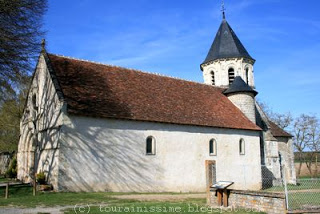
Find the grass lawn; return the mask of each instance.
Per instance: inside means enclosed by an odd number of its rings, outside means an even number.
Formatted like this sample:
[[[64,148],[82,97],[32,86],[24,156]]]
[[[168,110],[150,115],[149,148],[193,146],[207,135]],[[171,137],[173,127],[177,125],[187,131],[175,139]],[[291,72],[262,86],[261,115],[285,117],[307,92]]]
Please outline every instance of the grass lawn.
[[[320,180],[318,179],[314,180],[310,179],[298,179],[297,181],[297,185],[289,184],[288,183],[287,187],[289,191],[294,190],[310,190],[312,189],[316,190],[320,190]],[[263,190],[265,191],[269,191],[284,192],[284,186],[276,186]]]
[[[0,183],[2,183],[10,181],[15,181],[13,179],[7,178],[5,178],[2,174],[0,177]]]
[[[318,179],[298,179],[297,181],[297,185],[288,184],[287,187],[288,191],[288,195],[289,209],[292,210],[301,210],[316,206],[316,207],[320,207],[320,180]],[[284,187],[272,187],[265,190],[266,191],[280,192],[284,193]]]
[[[117,199],[112,198],[112,195],[116,195],[121,193],[107,193],[103,192],[93,193],[67,193],[45,192],[38,192],[35,198],[32,194],[32,187],[28,185],[22,185],[18,186],[14,186],[9,188],[9,198],[4,200],[4,195],[5,189],[4,187],[0,188],[0,193],[3,197],[0,198],[0,206],[18,206],[25,207],[48,206],[57,206],[72,205],[84,203],[89,204],[100,203],[104,202],[107,203],[120,201]]]
[[[90,214],[99,213],[120,213],[118,214],[131,213],[177,213],[182,212],[187,214],[190,213],[220,213],[221,209],[213,209],[206,206],[206,198],[194,199],[186,199],[179,201],[164,201],[159,202],[153,201],[143,202],[135,200],[119,199],[113,197],[117,195],[128,195],[128,193],[111,193],[107,192],[83,193],[55,193],[53,192],[39,193],[34,197],[32,194],[32,187],[25,185],[19,185],[21,186],[9,187],[9,199],[0,198],[0,211],[2,207],[26,207],[31,208],[39,206],[51,207],[58,206],[70,206],[72,207],[76,205],[76,209],[77,213],[84,213],[82,211],[90,206]],[[222,213],[236,213],[243,214],[248,212],[241,210],[234,212],[227,210]],[[65,213],[75,213],[75,208],[70,208],[65,210]],[[0,195],[4,193],[5,189],[0,187]],[[173,195],[177,195],[180,193],[168,193]],[[250,212],[254,214],[259,212]],[[130,194],[138,194],[136,193],[129,193]]]
[[[288,198],[289,204],[289,208],[292,210],[300,210],[308,208],[315,206],[320,207],[320,192],[316,193],[312,192],[296,193],[298,192],[290,192]]]

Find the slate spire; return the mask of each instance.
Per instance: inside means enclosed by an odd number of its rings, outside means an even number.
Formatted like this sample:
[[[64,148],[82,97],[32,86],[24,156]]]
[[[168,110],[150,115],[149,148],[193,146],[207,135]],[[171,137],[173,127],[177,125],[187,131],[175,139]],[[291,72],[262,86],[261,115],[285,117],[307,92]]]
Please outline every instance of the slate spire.
[[[217,59],[230,58],[246,58],[255,61],[249,54],[228,23],[225,18],[225,14],[223,10],[223,19],[215,38],[209,51],[206,58],[202,64],[204,64]]]

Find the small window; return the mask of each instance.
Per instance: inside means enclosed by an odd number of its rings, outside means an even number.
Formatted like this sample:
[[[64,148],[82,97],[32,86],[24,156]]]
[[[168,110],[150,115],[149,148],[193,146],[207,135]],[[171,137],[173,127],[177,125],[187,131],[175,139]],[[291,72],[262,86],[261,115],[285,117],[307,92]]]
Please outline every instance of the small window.
[[[151,136],[149,136],[148,138],[147,136],[146,143],[146,154],[149,155],[155,155],[155,138]]]
[[[32,97],[32,103],[33,109],[38,110],[37,103],[36,95],[35,93]]]
[[[240,139],[239,144],[239,151],[240,155],[244,155],[245,153],[245,143],[244,139]]]
[[[229,84],[230,85],[233,83],[235,75],[234,69],[233,68],[229,68],[228,72]]]
[[[217,155],[217,144],[215,139],[211,139],[209,142],[209,155],[215,155],[213,156]]]
[[[215,85],[215,75],[214,71],[211,71],[211,77],[212,85]]]
[[[249,84],[249,68],[246,68],[246,83]]]

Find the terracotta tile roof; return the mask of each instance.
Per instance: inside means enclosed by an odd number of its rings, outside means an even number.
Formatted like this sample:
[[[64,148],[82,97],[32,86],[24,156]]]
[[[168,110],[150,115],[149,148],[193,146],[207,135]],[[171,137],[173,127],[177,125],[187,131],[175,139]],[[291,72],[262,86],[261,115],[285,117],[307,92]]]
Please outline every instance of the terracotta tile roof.
[[[203,84],[171,78],[129,69],[79,60],[48,54],[49,61],[51,68],[57,79],[63,93],[64,99],[67,103],[68,113],[78,115],[94,117],[123,119],[191,125],[228,128],[236,129],[261,130],[261,129],[244,116],[242,112],[229,101],[227,97],[222,94],[223,89]]]
[[[268,122],[269,122],[271,133],[274,137],[293,137],[292,135],[282,129],[274,123],[273,122],[269,120]]]

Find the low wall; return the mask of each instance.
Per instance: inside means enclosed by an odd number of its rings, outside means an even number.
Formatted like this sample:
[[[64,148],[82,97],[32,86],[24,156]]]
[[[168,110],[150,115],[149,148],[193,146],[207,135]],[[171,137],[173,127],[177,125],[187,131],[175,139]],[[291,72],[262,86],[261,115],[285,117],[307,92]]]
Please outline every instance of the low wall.
[[[281,193],[275,193],[255,191],[233,190],[228,190],[228,202],[229,208],[236,209],[242,208],[248,211],[256,211],[269,213],[276,214],[281,214],[286,213],[286,208],[285,195]],[[211,188],[207,198],[207,202],[209,206],[215,207],[219,207],[217,200],[216,188]]]

